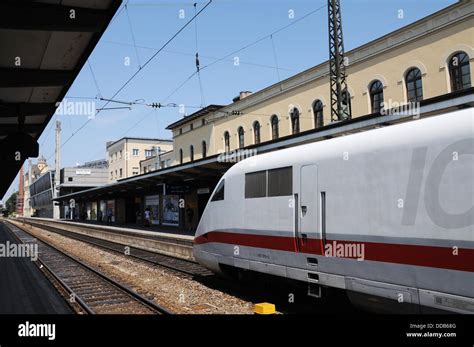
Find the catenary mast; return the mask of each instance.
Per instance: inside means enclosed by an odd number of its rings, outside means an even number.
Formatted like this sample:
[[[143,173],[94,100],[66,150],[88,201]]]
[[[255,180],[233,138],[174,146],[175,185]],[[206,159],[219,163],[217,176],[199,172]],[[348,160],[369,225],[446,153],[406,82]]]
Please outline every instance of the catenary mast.
[[[331,119],[333,122],[351,119],[350,97],[348,92],[346,78],[346,61],[344,57],[344,49],[340,0],[328,0],[328,13],[329,35],[329,51],[330,73],[331,101]]]

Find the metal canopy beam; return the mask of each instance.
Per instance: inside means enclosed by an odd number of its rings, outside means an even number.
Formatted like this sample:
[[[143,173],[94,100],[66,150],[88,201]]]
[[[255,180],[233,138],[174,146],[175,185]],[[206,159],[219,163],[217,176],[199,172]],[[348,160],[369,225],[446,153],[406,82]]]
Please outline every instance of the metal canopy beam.
[[[166,179],[175,179],[182,178],[187,176],[187,173],[183,172],[170,172],[165,174],[164,177]]]
[[[0,134],[4,135],[5,134],[9,134],[16,133],[20,131],[20,127],[19,124],[1,124],[0,127]],[[30,134],[39,132],[43,130],[43,125],[41,124],[27,124],[23,125],[22,130],[24,133],[28,133]]]
[[[208,169],[204,169],[197,167],[192,167],[187,170],[188,173],[192,174],[196,174],[209,173],[210,170]]]
[[[0,68],[0,87],[4,88],[25,87],[39,87],[62,86],[66,86],[74,80],[75,75],[75,71],[55,70],[25,69],[16,68]]]
[[[33,115],[41,115],[50,114],[55,112],[56,107],[55,103],[0,103],[0,118],[5,117],[17,117]]]
[[[55,5],[49,4],[28,2],[27,5],[17,1],[9,1],[0,5],[0,29],[28,30],[55,31],[88,32],[102,32],[104,25],[110,16],[109,11],[67,6]]]

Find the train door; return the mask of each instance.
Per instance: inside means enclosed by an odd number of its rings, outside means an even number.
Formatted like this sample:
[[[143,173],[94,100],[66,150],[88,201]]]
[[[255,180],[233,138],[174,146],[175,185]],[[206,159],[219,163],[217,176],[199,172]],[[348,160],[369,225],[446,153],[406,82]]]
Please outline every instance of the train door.
[[[301,167],[300,172],[300,191],[298,219],[299,223],[298,227],[297,242],[299,251],[303,253],[322,254],[323,246],[323,235],[319,224],[320,214],[320,205],[324,203],[324,201],[320,201],[320,197],[318,193],[318,187],[317,183],[318,177],[317,166],[313,164]]]

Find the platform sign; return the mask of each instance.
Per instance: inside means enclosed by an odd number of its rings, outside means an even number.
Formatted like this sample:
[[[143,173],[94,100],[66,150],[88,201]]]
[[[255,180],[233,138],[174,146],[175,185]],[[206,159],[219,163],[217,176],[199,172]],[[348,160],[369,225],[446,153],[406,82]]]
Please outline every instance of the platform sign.
[[[200,188],[197,190],[197,194],[199,195],[204,194],[208,194],[210,193],[210,189],[208,188]]]
[[[189,193],[191,192],[191,186],[189,185],[168,185],[167,183],[166,188],[166,194],[169,195],[177,195]]]

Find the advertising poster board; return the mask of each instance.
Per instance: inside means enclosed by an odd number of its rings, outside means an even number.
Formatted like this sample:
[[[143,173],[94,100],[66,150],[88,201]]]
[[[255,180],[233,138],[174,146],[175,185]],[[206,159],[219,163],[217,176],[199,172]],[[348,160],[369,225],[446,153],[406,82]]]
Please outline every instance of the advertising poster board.
[[[163,197],[163,225],[179,226],[179,197],[176,195],[167,195]]]
[[[150,223],[153,225],[158,225],[159,223],[159,195],[152,195],[150,196],[146,196],[145,199],[145,210],[149,208],[150,214]]]

